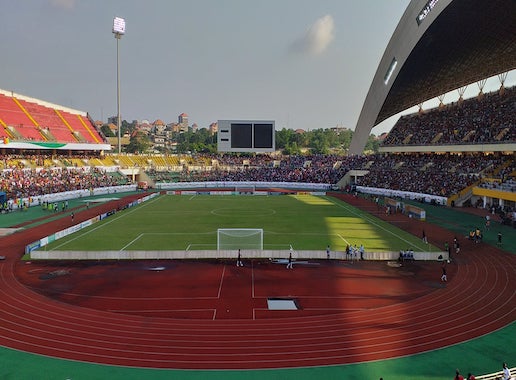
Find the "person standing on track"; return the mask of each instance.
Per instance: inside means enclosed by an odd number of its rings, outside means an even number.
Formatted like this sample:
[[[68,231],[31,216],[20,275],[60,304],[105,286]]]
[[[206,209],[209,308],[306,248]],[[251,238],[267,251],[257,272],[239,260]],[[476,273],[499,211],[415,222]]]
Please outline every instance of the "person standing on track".
[[[242,261],[241,258],[241,251],[239,248],[238,251],[237,264],[236,262],[237,267],[242,267],[244,266]]]
[[[454,246],[455,254],[459,254],[460,250],[460,244],[457,238],[458,237],[454,237]]]
[[[288,263],[286,268],[289,269],[293,269],[292,254],[292,246],[289,253]]]
[[[328,260],[330,259],[330,245],[327,245],[326,251],[326,255]]]
[[[441,265],[442,271],[441,281],[446,282],[447,282],[446,265],[446,261],[443,261]]]

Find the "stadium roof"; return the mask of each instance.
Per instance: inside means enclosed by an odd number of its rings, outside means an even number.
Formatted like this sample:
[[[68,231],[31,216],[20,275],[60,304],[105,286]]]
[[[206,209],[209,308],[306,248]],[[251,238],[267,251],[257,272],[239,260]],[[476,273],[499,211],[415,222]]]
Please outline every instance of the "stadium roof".
[[[350,154],[361,154],[373,127],[393,115],[445,93],[495,75],[510,71],[516,67],[516,0],[412,0],[408,6],[390,40],[378,67],[360,114],[350,148]]]

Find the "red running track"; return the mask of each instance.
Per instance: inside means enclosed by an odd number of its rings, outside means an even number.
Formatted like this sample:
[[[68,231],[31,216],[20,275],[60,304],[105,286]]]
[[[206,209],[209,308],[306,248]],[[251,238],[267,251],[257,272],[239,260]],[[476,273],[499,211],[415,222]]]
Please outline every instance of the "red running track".
[[[138,367],[192,369],[246,369],[298,367],[353,363],[411,355],[463,342],[499,329],[514,321],[516,316],[516,298],[513,281],[516,276],[515,256],[481,244],[476,245],[463,242],[461,256],[457,258],[456,272],[447,286],[410,300],[372,309],[349,310],[338,313],[267,319],[172,319],[123,314],[76,306],[52,300],[24,286],[15,275],[23,245],[49,233],[41,227],[2,238],[7,260],[0,265],[0,334],[4,346],[24,351],[61,358],[96,363]],[[444,230],[430,230],[430,225],[425,224],[426,236],[437,236],[451,242],[452,234]],[[69,221],[62,220],[48,224],[54,231],[64,228]],[[96,208],[76,216],[76,221],[97,214],[100,209]],[[411,221],[407,228],[413,228],[416,234],[422,230],[416,221]],[[358,206],[371,207],[357,200],[345,199]]]

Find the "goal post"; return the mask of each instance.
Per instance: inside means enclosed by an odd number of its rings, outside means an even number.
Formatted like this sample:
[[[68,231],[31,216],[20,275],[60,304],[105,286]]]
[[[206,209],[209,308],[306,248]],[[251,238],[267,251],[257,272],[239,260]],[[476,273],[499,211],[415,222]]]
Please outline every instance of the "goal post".
[[[236,250],[240,249],[247,250],[263,250],[263,229],[257,228],[221,228],[217,230],[217,250]]]
[[[238,185],[236,186],[235,187],[235,193],[242,195],[246,195],[244,194],[250,195],[254,194],[256,190],[255,186],[251,185]]]

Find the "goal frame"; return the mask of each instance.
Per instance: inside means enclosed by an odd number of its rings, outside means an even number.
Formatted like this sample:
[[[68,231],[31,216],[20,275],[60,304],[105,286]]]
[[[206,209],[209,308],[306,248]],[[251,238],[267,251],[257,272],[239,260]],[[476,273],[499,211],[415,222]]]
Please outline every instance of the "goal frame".
[[[217,231],[217,251],[226,250],[240,250],[238,249],[247,250],[263,250],[263,228],[218,228]],[[223,243],[227,245],[222,246],[221,237],[224,232],[229,232],[225,235],[231,237],[236,240],[229,243]],[[255,236],[253,235],[258,235],[257,240],[251,243],[247,243],[244,241],[238,243],[238,239],[244,239],[250,236]],[[231,232],[234,232],[234,235],[231,235]]]
[[[253,185],[238,185],[236,186],[235,187],[235,193],[242,195],[248,194],[254,194],[256,190],[256,187]]]

